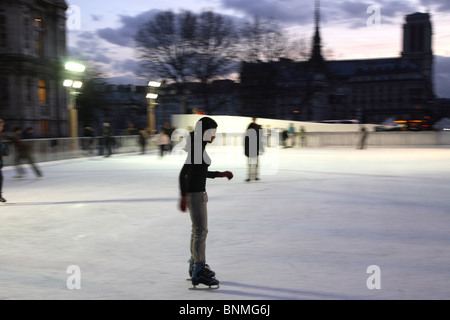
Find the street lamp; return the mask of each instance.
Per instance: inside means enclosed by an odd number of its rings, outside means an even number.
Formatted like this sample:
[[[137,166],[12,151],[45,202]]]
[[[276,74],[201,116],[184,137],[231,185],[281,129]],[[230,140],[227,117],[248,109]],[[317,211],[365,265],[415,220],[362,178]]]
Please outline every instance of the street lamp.
[[[67,88],[69,92],[68,116],[69,128],[69,137],[78,137],[78,115],[76,107],[76,96],[80,93],[75,90],[82,88],[83,84],[82,82],[78,80],[66,79],[62,85]],[[65,65],[65,70],[67,71],[71,79],[75,74],[79,74],[84,72],[86,68],[84,65],[74,62],[67,62]]]
[[[161,85],[161,83],[156,81],[152,81],[148,82],[149,92],[146,97],[149,100],[148,105],[148,123],[150,130],[151,133],[154,133],[156,131],[155,114],[154,110],[156,105],[156,104],[155,100],[158,98],[158,94],[154,93],[155,88],[159,88]]]
[[[161,86],[161,83],[156,81],[150,81],[148,85],[149,87],[153,87],[158,88]]]
[[[69,88],[80,89],[82,87],[83,83],[81,81],[65,80],[63,84],[63,86]]]
[[[65,69],[69,71],[75,72],[79,72],[81,73],[85,71],[86,67],[84,65],[74,62],[67,62],[65,65]]]

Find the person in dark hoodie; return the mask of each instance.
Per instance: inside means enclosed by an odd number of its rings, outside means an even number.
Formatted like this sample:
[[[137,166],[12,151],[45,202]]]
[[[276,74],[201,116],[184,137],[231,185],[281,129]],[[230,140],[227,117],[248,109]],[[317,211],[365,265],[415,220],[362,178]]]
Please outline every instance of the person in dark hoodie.
[[[208,117],[203,117],[197,122],[194,130],[188,137],[185,149],[188,153],[186,160],[181,170],[179,177],[179,183],[181,196],[179,203],[180,210],[185,212],[188,207],[190,213],[192,224],[191,240],[190,244],[191,254],[189,269],[189,273],[193,285],[195,286],[201,283],[208,286],[219,285],[219,281],[215,277],[215,272],[210,269],[206,262],[206,239],[208,231],[207,216],[207,208],[208,196],[206,190],[206,182],[207,178],[228,178],[230,181],[233,177],[232,172],[228,171],[221,172],[208,170],[211,164],[211,160],[205,150],[207,144],[214,142],[217,127],[217,123],[212,119]]]
[[[22,161],[26,161],[32,168],[35,174],[39,178],[43,176],[42,172],[35,163],[32,153],[32,146],[26,142],[22,140],[22,130],[17,127],[14,130],[14,134],[11,138],[11,140],[15,146],[16,150],[15,164],[17,173],[16,178],[21,178],[24,176],[25,172],[24,168],[21,165]]]
[[[4,152],[3,147],[3,142],[1,145],[2,147],[0,151],[0,203],[6,203],[6,199],[4,199],[2,195],[3,181],[3,175],[2,171],[3,165],[3,156]],[[3,131],[5,123],[5,121],[1,119],[0,120],[0,142],[3,135]]]
[[[248,176],[246,180],[244,180],[248,182],[252,180],[260,180],[259,173],[259,168],[260,164],[259,157],[264,151],[263,141],[262,136],[263,133],[261,125],[256,123],[257,118],[253,117],[251,122],[248,127],[246,132],[244,144],[245,151],[245,155],[248,159]]]

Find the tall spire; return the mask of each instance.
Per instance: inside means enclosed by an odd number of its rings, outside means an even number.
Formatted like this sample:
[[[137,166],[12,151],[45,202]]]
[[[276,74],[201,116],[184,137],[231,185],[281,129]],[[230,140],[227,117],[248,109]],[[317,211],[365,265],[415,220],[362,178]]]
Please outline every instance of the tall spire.
[[[321,52],[322,44],[321,46],[320,27],[320,0],[315,0],[315,34],[313,40],[313,46],[310,61],[311,62],[316,63],[314,64],[320,63],[324,60]]]
[[[318,31],[320,24],[320,0],[315,0],[315,21],[316,31]]]

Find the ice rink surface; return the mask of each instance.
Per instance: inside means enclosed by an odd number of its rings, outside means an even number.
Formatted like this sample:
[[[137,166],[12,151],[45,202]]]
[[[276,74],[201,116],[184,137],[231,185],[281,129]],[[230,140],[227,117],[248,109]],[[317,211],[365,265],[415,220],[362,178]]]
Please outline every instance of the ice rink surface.
[[[321,149],[272,149],[261,159],[262,181],[246,183],[246,160],[241,149],[209,147],[212,162],[211,171],[231,170],[235,176],[233,180],[222,179],[208,180],[209,232],[207,242],[207,260],[221,282],[221,289],[210,291],[192,291],[187,280],[190,228],[189,214],[178,211],[178,174],[183,162],[182,155],[159,158],[156,154],[103,157],[39,164],[45,176],[38,180],[27,167],[28,177],[14,180],[14,168],[4,168],[4,196],[9,202],[0,208],[0,299],[116,299],[185,300],[212,299],[216,300],[277,299],[450,299],[450,148],[376,148],[364,150],[331,148]],[[69,289],[70,285],[80,284],[80,289]]]

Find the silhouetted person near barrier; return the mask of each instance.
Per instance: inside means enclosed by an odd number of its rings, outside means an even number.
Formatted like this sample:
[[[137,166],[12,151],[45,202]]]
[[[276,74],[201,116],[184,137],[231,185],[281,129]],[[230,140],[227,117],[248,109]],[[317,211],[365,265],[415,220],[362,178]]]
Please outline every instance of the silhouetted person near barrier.
[[[172,143],[172,134],[174,133],[175,129],[175,128],[171,126],[168,122],[165,122],[164,124],[163,131],[166,133],[169,138],[169,142],[170,140],[168,147],[169,147],[169,151],[172,151],[173,146]]]
[[[112,147],[113,139],[111,130],[110,125],[109,123],[105,122],[103,125],[102,138],[103,136],[103,146],[105,150],[106,148],[106,153],[105,157],[110,157],[112,153]]]
[[[295,129],[293,124],[291,123],[287,130],[288,139],[286,140],[288,141],[287,146],[293,148],[291,147],[295,147]]]
[[[12,141],[14,145],[16,150],[15,159],[15,164],[17,173],[16,178],[21,178],[25,175],[25,171],[20,163],[24,162],[28,163],[32,168],[34,172],[37,177],[42,177],[42,173],[35,163],[33,158],[32,151],[32,146],[21,139],[22,134],[22,130],[19,128],[15,128],[14,132],[14,136],[12,137]]]
[[[248,182],[252,180],[260,180],[259,173],[259,167],[260,165],[259,160],[259,156],[264,152],[262,134],[262,130],[261,126],[256,123],[256,118],[253,118],[252,123],[250,123],[248,127],[246,132],[244,144],[245,152],[245,156],[248,157],[248,176],[246,180]]]
[[[211,161],[205,149],[207,144],[214,142],[217,127],[217,123],[212,119],[208,117],[203,117],[197,122],[194,130],[187,139],[187,143],[185,149],[188,153],[185,163],[182,168],[179,177],[179,183],[181,195],[179,206],[180,210],[184,212],[189,208],[192,224],[191,240],[190,244],[191,254],[189,269],[189,274],[192,279],[192,284],[196,285],[200,283],[210,286],[219,284],[219,280],[215,279],[215,274],[206,263],[206,239],[208,231],[207,207],[208,197],[206,190],[206,182],[207,178],[224,178],[233,179],[233,175],[230,171],[221,172],[213,171],[208,171]]]
[[[161,159],[163,157],[165,152],[170,152],[171,146],[170,147],[171,141],[171,140],[164,130],[160,130],[158,134],[154,137],[154,140],[158,146],[160,151],[160,155]]]
[[[2,171],[3,165],[3,155],[7,155],[4,153],[6,153],[3,146],[3,139],[2,139],[4,127],[5,123],[4,120],[0,119],[0,142],[2,147],[0,151],[0,203],[5,203],[7,202],[5,198],[3,198],[3,193],[2,195],[3,187],[3,175]]]
[[[300,143],[300,144],[302,148],[306,147],[306,131],[304,127],[302,126],[300,129],[299,133]]]
[[[363,126],[361,126],[359,132],[359,140],[357,148],[360,149],[364,149],[366,146],[367,138],[368,134],[367,129]]]
[[[149,128],[144,128],[138,132],[138,142],[141,149],[141,154],[145,154],[146,150],[146,148],[149,136]]]
[[[22,135],[22,139],[25,140],[29,140],[34,138],[33,135],[34,130],[33,129],[32,127],[28,127],[23,133]]]

